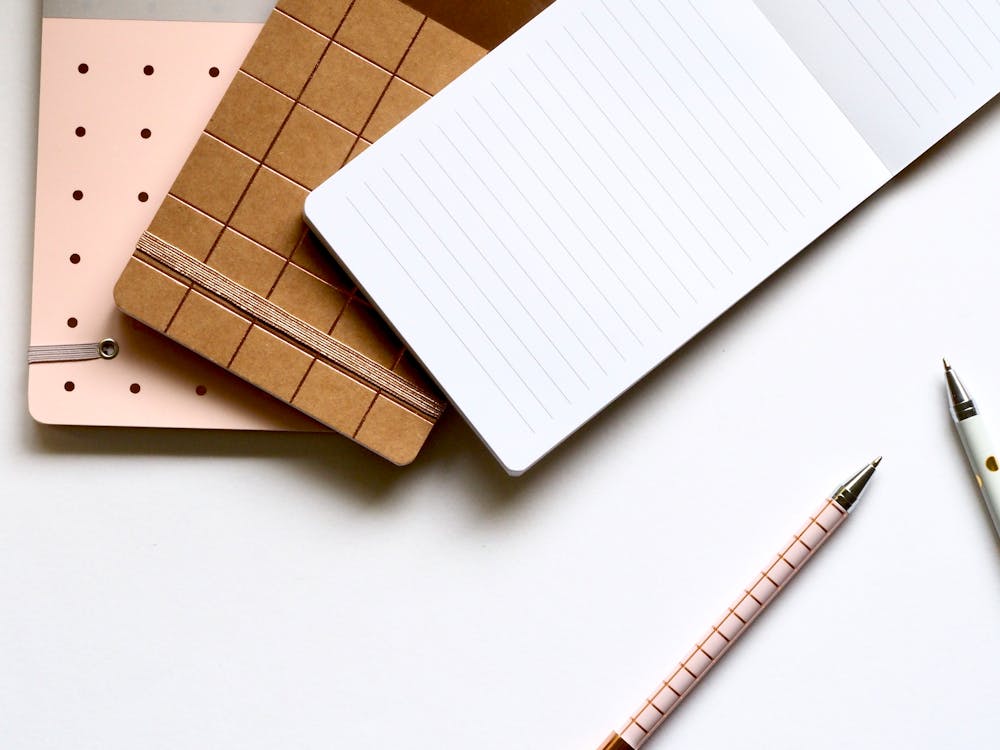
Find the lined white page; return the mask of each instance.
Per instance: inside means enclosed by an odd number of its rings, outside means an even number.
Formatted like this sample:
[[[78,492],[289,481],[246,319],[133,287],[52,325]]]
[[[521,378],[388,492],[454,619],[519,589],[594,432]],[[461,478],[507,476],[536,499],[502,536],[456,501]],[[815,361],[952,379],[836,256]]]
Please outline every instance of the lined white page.
[[[886,168],[750,0],[561,0],[311,195],[305,210],[309,220],[508,470],[517,474],[536,461],[887,180]]]
[[[756,0],[759,6],[893,172],[898,172],[1000,91],[1000,3],[995,0]]]

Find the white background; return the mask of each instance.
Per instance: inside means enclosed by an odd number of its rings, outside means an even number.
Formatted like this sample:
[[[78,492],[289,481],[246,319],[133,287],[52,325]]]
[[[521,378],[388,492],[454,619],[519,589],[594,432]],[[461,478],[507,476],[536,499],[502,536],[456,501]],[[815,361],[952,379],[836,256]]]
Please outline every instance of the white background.
[[[339,437],[61,428],[33,425],[25,405],[40,13],[38,3],[6,1],[0,35],[0,216],[8,273],[0,278],[0,309],[8,327],[0,431],[0,747],[13,749],[426,748],[593,747],[620,725],[833,486],[880,452],[886,461],[860,510],[646,747],[855,748],[989,748],[1000,735],[1000,553],[947,413],[939,358],[946,353],[1000,429],[1000,209],[1000,106],[990,107],[820,241],[524,478],[509,479],[454,414],[444,421],[416,466],[396,470]]]

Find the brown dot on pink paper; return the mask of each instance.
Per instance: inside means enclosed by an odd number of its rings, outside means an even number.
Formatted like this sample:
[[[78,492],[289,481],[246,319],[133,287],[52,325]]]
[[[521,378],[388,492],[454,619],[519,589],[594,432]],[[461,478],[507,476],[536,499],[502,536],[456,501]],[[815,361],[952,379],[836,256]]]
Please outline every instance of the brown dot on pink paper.
[[[195,390],[196,394],[199,396],[203,396],[207,394],[207,387],[203,385],[198,385]]]
[[[67,326],[70,328],[76,328],[78,325],[78,321],[75,317],[71,317],[67,319]]]
[[[80,190],[75,190],[73,193],[73,199],[77,201],[81,201],[83,199],[84,195],[82,191]]]
[[[75,133],[77,137],[84,137],[86,134],[86,128],[85,128],[81,126],[76,128]]]
[[[141,390],[141,386],[137,383],[132,383],[129,389],[132,394],[138,394]]]
[[[147,76],[151,76],[154,74],[155,70],[153,66],[151,65],[146,65],[143,69],[144,74]]]
[[[81,63],[78,67],[78,72],[81,74],[87,74],[89,71],[89,66],[85,63]]]
[[[148,139],[152,136],[152,131],[148,128],[143,128],[140,132],[140,137],[144,139]]]
[[[75,383],[71,381],[68,381],[64,383],[64,390],[68,392],[72,392],[75,388]]]
[[[140,192],[137,197],[139,201],[144,203],[148,201],[149,197],[148,193],[144,192]]]
[[[70,264],[79,264],[81,261],[81,257],[78,253],[74,253],[69,256]]]
[[[220,73],[220,69],[214,66],[209,69],[209,73],[210,77],[215,78],[219,77]]]

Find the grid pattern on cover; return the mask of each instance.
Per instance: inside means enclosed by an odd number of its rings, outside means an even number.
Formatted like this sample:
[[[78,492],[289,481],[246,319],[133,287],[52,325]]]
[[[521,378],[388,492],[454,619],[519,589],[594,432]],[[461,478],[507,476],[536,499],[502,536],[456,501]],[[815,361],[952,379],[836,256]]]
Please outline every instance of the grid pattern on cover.
[[[763,610],[778,592],[782,590],[814,553],[844,521],[848,514],[837,502],[828,499],[824,504],[729,608],[726,613],[697,644],[677,668],[631,718],[619,734],[618,739],[637,750]]]
[[[412,462],[445,405],[411,356],[305,227],[301,213],[307,194],[483,56],[486,51],[398,0],[282,0],[276,7],[121,276],[115,294],[120,309],[399,465]]]

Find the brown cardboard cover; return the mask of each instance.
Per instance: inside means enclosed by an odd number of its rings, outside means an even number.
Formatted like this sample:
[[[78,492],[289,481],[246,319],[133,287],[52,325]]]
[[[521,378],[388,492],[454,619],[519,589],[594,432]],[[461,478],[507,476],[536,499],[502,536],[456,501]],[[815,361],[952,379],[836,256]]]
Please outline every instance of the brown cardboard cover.
[[[545,6],[548,0],[410,0],[280,0],[115,287],[115,301],[123,311],[399,465],[414,459],[444,407],[441,396],[348,278],[323,251],[302,223],[305,195],[367,147]]]

